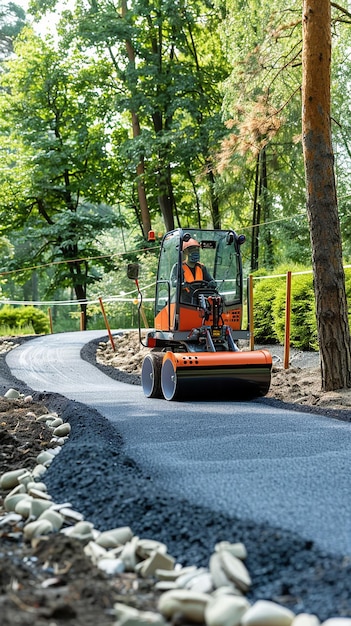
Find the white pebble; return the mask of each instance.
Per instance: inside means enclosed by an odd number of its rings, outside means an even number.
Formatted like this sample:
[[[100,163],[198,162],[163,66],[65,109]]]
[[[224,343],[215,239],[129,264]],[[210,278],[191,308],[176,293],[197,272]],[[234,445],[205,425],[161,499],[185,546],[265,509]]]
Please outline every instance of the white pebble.
[[[223,569],[228,578],[233,581],[236,586],[245,593],[248,591],[251,585],[251,579],[248,571],[246,567],[242,562],[242,561],[226,550],[221,550],[219,553]]]
[[[47,424],[52,428],[54,428],[54,429],[63,424],[63,420],[60,418],[56,418],[52,420]]]
[[[3,396],[9,399],[19,399],[21,396],[21,394],[16,390],[12,388],[10,388]]]
[[[38,463],[34,468],[32,472],[32,473],[33,478],[38,478],[42,476],[47,470],[47,469],[44,464]]]
[[[143,561],[140,571],[141,576],[145,578],[153,575],[157,569],[168,569],[172,570],[174,567],[175,559],[169,555],[165,554],[156,551],[151,554],[151,556]]]
[[[49,520],[36,520],[26,524],[23,531],[25,539],[30,539],[44,535],[52,534],[53,530],[53,526]]]
[[[227,541],[221,541],[215,545],[215,552],[219,552],[222,550],[226,550],[241,560],[245,560],[247,557],[247,552],[246,548],[244,544],[240,542],[235,543],[231,543]]]
[[[292,623],[292,626],[320,626],[320,622],[317,616],[313,615],[314,614],[301,613],[295,617]]]
[[[31,510],[31,503],[33,499],[30,495],[28,497],[18,501],[15,507],[15,512],[19,514],[24,518],[29,518]]]
[[[66,506],[59,506],[59,511],[63,516],[68,523],[83,521],[84,517],[82,514]]]
[[[97,561],[97,567],[104,572],[109,575],[114,575],[122,573],[125,571],[125,566],[122,560],[117,558],[112,559],[108,558],[102,558]]]
[[[52,462],[53,458],[53,456],[49,451],[43,450],[37,456],[37,463],[40,464],[44,465],[46,468]]]
[[[40,491],[47,492],[47,488],[44,482],[30,481],[29,481],[26,486],[27,490],[30,491],[31,489],[35,489]]]
[[[64,423],[54,429],[53,431],[53,435],[59,437],[65,436],[69,434],[71,431],[71,427],[69,423]]]
[[[61,528],[63,524],[64,520],[62,516],[56,511],[55,511],[51,508],[49,508],[42,512],[38,519],[38,521],[42,520],[44,519],[49,521],[52,525],[54,531],[59,531]]]
[[[126,543],[132,539],[133,534],[130,527],[120,527],[101,532],[98,537],[96,541],[97,544],[105,548],[114,548],[118,546]]]
[[[87,521],[79,521],[71,528],[66,530],[65,534],[72,537],[79,539],[81,541],[88,542],[94,539],[93,524]]]
[[[105,549],[97,544],[96,541],[91,541],[86,545],[84,547],[84,552],[87,556],[91,558],[92,562],[96,565],[98,561],[106,556],[107,552]]]
[[[178,589],[168,591],[161,595],[158,604],[158,609],[167,619],[171,619],[174,615],[179,614],[184,619],[188,619],[197,623],[204,623],[205,609],[210,599],[209,595],[191,591]]]
[[[241,626],[291,626],[292,622],[295,617],[294,613],[288,609],[274,602],[263,600],[259,600],[242,616]]]
[[[241,622],[242,617],[250,607],[249,602],[244,598],[227,595],[215,598],[208,603],[205,609],[205,622],[207,626],[238,626]]]
[[[41,515],[43,511],[48,509],[52,507],[52,502],[48,500],[33,498],[31,503],[30,518],[36,519]]]
[[[28,494],[24,493],[19,493],[12,495],[10,494],[4,498],[4,505],[5,511],[9,512],[11,511],[15,511],[16,505],[21,501],[24,499],[28,499]]]
[[[13,470],[3,473],[0,479],[0,488],[4,490],[9,490],[18,485],[18,479],[21,475],[29,473],[25,467],[20,469]]]

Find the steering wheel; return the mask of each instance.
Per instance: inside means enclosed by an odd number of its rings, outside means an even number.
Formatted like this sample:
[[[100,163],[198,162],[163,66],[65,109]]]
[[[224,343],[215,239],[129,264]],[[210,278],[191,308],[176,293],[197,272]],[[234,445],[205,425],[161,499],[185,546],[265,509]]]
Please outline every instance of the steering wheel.
[[[208,287],[208,282],[204,280],[196,280],[189,283],[185,283],[183,284],[193,292],[198,290],[199,289],[207,289]]]
[[[187,282],[182,285],[189,293],[192,304],[197,304],[197,299],[202,293],[204,296],[208,296],[218,294],[217,288],[213,285],[214,281],[209,282],[204,280],[195,280],[197,281]]]

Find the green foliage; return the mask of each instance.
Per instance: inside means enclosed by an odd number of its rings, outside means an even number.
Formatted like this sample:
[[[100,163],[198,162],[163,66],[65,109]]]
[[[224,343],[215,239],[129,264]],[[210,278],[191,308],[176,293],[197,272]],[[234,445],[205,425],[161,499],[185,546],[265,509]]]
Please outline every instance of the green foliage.
[[[106,101],[106,94],[101,92],[99,80],[103,72],[97,61],[86,62],[77,52],[68,56],[66,52],[55,49],[43,41],[27,27],[15,44],[16,55],[7,65],[7,70],[1,77],[3,89],[0,93],[0,129],[2,133],[0,175],[0,209],[2,229],[16,233],[15,246],[20,253],[6,261],[5,270],[10,271],[52,262],[56,266],[51,288],[72,286],[78,300],[84,301],[88,284],[99,280],[98,266],[112,269],[111,260],[101,252],[99,237],[102,232],[127,222],[107,201],[115,187],[111,177],[106,155],[107,134],[106,127],[110,117],[109,105]],[[27,280],[28,276],[24,273],[15,276],[20,280]],[[93,265],[88,261],[94,257]]]
[[[74,16],[67,13],[60,26],[61,33],[65,30],[66,47],[79,39],[80,45],[88,50],[93,49],[102,59],[107,53],[111,59],[109,84],[116,87],[112,99],[116,118],[123,123],[112,130],[113,167],[121,184],[122,195],[132,203],[131,191],[135,198],[135,186],[140,176],[139,165],[143,170],[143,182],[152,219],[161,214],[167,227],[176,218],[182,222],[192,213],[193,219],[200,219],[197,204],[201,205],[201,215],[211,216],[213,180],[216,176],[215,168],[210,165],[226,131],[221,118],[221,83],[228,75],[229,67],[220,45],[219,32],[222,17],[205,0],[196,0],[189,4],[180,4],[162,0],[156,3],[140,0],[131,5],[122,2],[120,14],[107,0],[99,0],[89,6],[77,3]],[[134,199],[136,213],[141,222],[140,208]],[[133,133],[128,132],[133,115]],[[201,195],[197,190],[201,176]],[[211,177],[207,175],[211,168]]]
[[[4,337],[11,336],[23,336],[34,335],[35,333],[32,325],[18,327],[14,328],[6,325],[0,325],[0,336]]]
[[[281,267],[274,272],[275,278],[263,278],[254,282],[254,329],[255,341],[262,344],[279,342],[284,345],[285,337],[286,293],[286,271]],[[296,273],[292,272],[291,291],[290,346],[302,350],[318,350],[318,346],[314,299],[313,281],[312,274],[299,274],[297,269]]]
[[[142,223],[137,184],[143,182],[153,228],[165,222],[167,199],[171,204],[177,226],[210,226],[217,214],[223,227],[230,227],[248,236],[244,252],[244,266],[249,272],[255,183],[255,158],[262,142],[266,144],[267,186],[263,197],[259,238],[259,268],[310,262],[311,251],[305,208],[305,184],[300,136],[301,116],[301,6],[297,0],[280,2],[229,0],[179,2],[136,0],[126,6],[126,13],[108,0],[98,0],[88,3],[71,3],[61,16],[55,41],[37,35],[27,27],[15,43],[15,54],[2,66],[0,98],[0,223],[14,250],[2,255],[2,271],[16,271],[6,289],[19,293],[17,284],[25,286],[32,274],[32,266],[43,265],[38,271],[40,296],[64,297],[72,285],[82,297],[104,292],[104,285],[109,284],[109,292],[130,291],[118,271],[127,260],[137,260],[145,239],[140,236]],[[332,97],[339,205],[345,253],[351,256],[350,184],[350,102],[348,95],[351,73],[349,55],[351,30],[337,18],[339,9],[334,5]],[[269,289],[268,301],[272,300],[269,280],[254,282],[261,309],[257,313],[256,330],[262,338],[269,335],[271,308],[259,293]],[[23,24],[24,15],[15,5],[6,2],[0,16],[3,36],[12,36]],[[38,19],[51,10],[61,11],[59,0],[31,0],[30,7]],[[123,228],[129,227],[135,238],[127,243],[125,256],[117,258],[114,253],[122,248]],[[152,279],[151,249],[141,260],[145,277]],[[230,155],[228,168],[223,168],[220,148],[227,146]],[[105,245],[107,232],[115,233],[115,247]],[[132,125],[132,114],[138,117],[140,133]],[[19,19],[7,20],[13,11]],[[85,259],[75,265],[71,261],[75,258]],[[142,161],[145,171],[136,171]],[[125,317],[130,320],[127,302]]]
[[[0,7],[0,59],[9,56],[13,51],[13,40],[23,27],[25,23],[25,13],[22,7],[10,0],[2,0]]]
[[[301,350],[318,350],[318,346],[314,302],[313,280],[312,275],[293,275],[291,286],[291,308],[290,331],[290,342],[291,346]],[[280,343],[284,343],[285,329],[286,293],[286,285],[281,285],[276,293],[273,309],[274,326],[275,332]]]
[[[115,263],[115,271],[103,274],[98,284],[94,284],[89,287],[89,299],[93,300],[101,297],[103,301],[105,310],[111,328],[136,328],[138,324],[138,292],[135,282],[127,277],[127,267],[129,262],[137,262],[140,268],[138,281],[143,298],[143,309],[149,326],[153,328],[154,320],[154,307],[155,283],[157,271],[159,245],[158,241],[146,245],[144,240],[138,236],[133,237],[130,233],[126,240],[127,251],[120,254]],[[104,322],[99,304],[89,305],[89,328],[104,328]],[[143,315],[141,317],[141,325],[144,325]]]
[[[278,343],[278,338],[276,334],[274,326],[273,309],[276,293],[283,279],[263,278],[254,282],[254,305],[253,309],[254,317],[254,333],[255,341],[259,344],[265,344]]]
[[[103,302],[104,306],[104,310],[110,327],[113,330],[121,329],[138,328],[138,306],[136,298],[110,302]],[[96,330],[104,329],[106,327],[102,312],[98,305],[91,305],[89,308],[89,329]],[[145,327],[145,320],[146,318],[148,327],[152,328],[154,324],[154,310],[153,303],[146,302],[140,312],[140,323],[141,327]]]
[[[15,331],[19,330],[23,332],[23,328],[32,327],[35,334],[46,334],[50,330],[48,317],[41,311],[32,306],[11,307],[6,305],[0,309],[0,325],[5,326]]]

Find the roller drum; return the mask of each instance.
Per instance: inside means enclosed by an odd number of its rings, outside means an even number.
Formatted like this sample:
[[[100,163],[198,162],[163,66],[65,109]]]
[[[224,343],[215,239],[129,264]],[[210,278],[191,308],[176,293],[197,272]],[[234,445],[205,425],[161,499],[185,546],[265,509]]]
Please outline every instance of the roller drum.
[[[230,399],[239,401],[251,399],[267,395],[270,386],[272,363],[271,354],[265,350],[246,352],[184,353],[167,352],[164,357],[161,372],[161,387],[163,395],[167,400],[209,399],[214,400]]]

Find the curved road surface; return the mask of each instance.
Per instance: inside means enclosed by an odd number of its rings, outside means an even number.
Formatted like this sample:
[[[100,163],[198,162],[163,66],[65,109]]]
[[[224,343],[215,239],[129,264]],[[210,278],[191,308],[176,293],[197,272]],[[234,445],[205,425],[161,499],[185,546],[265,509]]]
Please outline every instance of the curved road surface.
[[[56,392],[97,409],[103,415],[114,423],[124,438],[126,453],[151,474],[156,482],[175,494],[216,511],[262,522],[297,532],[306,539],[315,541],[321,548],[335,554],[351,554],[351,424],[320,416],[274,408],[262,403],[203,402],[181,403],[145,398],[140,387],[124,384],[113,380],[80,358],[81,346],[97,337],[106,337],[106,331],[89,331],[37,337],[8,353],[6,360],[14,376],[23,381],[34,390]]]

